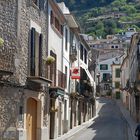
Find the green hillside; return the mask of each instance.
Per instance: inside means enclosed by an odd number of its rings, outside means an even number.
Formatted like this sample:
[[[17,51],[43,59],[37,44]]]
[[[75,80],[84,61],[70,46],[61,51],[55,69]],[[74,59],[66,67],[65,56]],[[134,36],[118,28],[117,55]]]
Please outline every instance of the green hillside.
[[[108,34],[114,34],[126,30],[126,28],[130,27],[134,27],[138,30],[140,30],[140,4],[139,0],[56,0],[59,2],[64,1],[69,8],[75,15],[80,24],[82,29],[83,29],[83,32],[93,35],[93,36],[104,37]]]

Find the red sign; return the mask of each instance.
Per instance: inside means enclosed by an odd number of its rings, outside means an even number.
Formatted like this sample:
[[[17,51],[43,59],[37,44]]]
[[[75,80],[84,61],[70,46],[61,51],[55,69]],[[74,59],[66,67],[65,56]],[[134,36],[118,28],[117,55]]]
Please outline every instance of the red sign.
[[[80,68],[78,67],[73,67],[75,68],[71,68],[71,79],[80,79]]]

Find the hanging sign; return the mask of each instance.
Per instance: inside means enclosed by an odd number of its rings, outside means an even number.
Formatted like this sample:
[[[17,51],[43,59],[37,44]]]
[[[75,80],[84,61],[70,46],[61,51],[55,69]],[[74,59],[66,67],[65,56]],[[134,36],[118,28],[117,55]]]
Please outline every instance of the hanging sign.
[[[71,79],[80,79],[80,68],[78,67],[75,67],[71,68]]]

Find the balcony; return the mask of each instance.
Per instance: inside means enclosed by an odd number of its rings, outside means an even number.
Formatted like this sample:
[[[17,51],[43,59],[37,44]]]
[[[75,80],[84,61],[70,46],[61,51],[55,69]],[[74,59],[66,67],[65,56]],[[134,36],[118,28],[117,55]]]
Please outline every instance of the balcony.
[[[35,63],[33,67],[32,65],[30,69],[30,74],[27,78],[27,82],[29,83],[33,82],[32,83],[40,84],[38,85],[42,84],[47,85],[45,84],[50,84],[52,82],[51,79],[48,79],[48,74],[47,76],[48,70],[48,65],[45,63],[48,63],[44,60],[43,59],[40,61],[37,59],[35,59]]]
[[[73,62],[77,60],[77,51],[76,46],[71,46],[70,49],[70,60]]]
[[[4,76],[9,76],[13,74],[14,70],[14,50],[12,49],[2,47],[1,49],[0,47],[0,79],[3,79]]]

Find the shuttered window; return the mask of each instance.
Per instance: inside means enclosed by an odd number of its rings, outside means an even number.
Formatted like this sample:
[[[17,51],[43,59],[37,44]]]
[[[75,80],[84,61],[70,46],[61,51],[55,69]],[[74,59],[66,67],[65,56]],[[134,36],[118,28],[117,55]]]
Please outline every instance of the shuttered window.
[[[55,30],[56,28],[58,32],[62,35],[63,35],[63,25],[61,25],[58,17],[57,18],[52,10],[50,13],[50,24],[53,25],[53,29],[55,26]]]
[[[66,74],[65,74],[58,70],[58,86],[62,88],[65,88],[66,84]]]
[[[30,53],[30,75],[33,76],[42,76],[42,55],[43,39],[43,35],[38,33],[39,32],[36,32],[35,28],[32,28],[31,31],[31,38]]]

